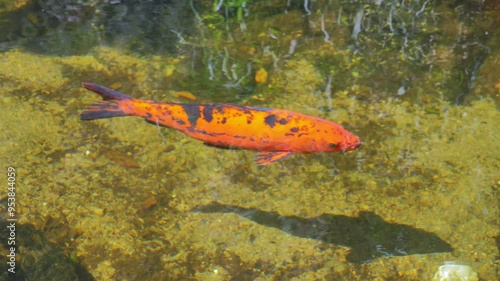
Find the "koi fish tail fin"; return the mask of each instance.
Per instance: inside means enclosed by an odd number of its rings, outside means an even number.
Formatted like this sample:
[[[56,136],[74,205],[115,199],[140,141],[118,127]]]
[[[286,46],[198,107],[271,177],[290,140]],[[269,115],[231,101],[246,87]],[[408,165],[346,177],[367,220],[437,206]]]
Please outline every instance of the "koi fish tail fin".
[[[87,109],[84,110],[80,116],[80,120],[89,120],[107,118],[125,116],[130,115],[123,111],[122,107],[120,106],[122,101],[128,100],[132,100],[132,98],[128,96],[108,88],[95,84],[87,82],[83,82],[82,85],[84,88],[94,92],[101,96],[103,99],[103,101],[90,105]]]

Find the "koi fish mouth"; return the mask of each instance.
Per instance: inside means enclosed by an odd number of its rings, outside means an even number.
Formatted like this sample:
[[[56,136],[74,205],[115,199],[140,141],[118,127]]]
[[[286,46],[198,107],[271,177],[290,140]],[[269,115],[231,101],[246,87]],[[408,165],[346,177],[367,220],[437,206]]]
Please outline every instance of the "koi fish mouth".
[[[356,141],[358,142],[355,142],[353,150],[354,149],[355,149],[361,146],[362,143],[360,141]]]
[[[341,146],[341,151],[345,152],[348,151],[353,150],[361,146],[361,141],[357,140],[354,142],[346,143],[342,148]]]

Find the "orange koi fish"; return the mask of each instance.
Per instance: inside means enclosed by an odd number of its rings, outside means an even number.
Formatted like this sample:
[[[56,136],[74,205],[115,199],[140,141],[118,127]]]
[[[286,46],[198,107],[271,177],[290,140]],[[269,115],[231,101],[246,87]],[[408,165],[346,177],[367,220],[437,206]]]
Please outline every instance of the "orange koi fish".
[[[90,105],[80,116],[82,120],[89,120],[132,115],[142,117],[148,122],[178,130],[196,139],[203,141],[206,145],[221,148],[232,148],[259,151],[255,159],[257,164],[266,165],[283,159],[295,153],[305,154],[312,153],[348,151],[358,148],[361,143],[359,139],[339,125],[333,122],[295,112],[285,110],[242,106],[231,104],[177,104],[135,99],[111,89],[93,83],[83,82],[83,87],[100,95],[104,100]]]

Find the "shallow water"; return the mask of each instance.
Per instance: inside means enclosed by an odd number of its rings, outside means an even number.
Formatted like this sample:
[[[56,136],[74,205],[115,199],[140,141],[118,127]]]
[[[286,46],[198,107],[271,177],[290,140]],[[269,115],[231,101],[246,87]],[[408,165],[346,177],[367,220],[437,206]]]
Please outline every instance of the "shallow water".
[[[0,1],[0,104],[1,116],[0,155],[5,192],[0,193],[4,220],[15,218],[15,275],[8,275],[9,264],[2,262],[2,280],[213,280],[431,280],[440,265],[448,261],[472,266],[481,281],[499,279],[499,223],[500,151],[499,130],[500,60],[498,27],[500,23],[499,4],[473,1],[445,4],[432,1],[374,1],[241,1],[163,1],[121,4],[117,1]],[[215,149],[172,129],[154,126],[134,117],[81,121],[78,114],[100,97],[80,87],[82,80],[102,84],[136,98],[183,103],[228,102],[257,107],[283,108],[334,121],[359,137],[364,145],[347,153],[296,155],[268,166],[256,166],[253,151]],[[15,168],[15,210],[8,211],[8,167]],[[11,231],[3,231],[0,238],[7,243]],[[4,248],[1,255],[8,256],[11,249]]]

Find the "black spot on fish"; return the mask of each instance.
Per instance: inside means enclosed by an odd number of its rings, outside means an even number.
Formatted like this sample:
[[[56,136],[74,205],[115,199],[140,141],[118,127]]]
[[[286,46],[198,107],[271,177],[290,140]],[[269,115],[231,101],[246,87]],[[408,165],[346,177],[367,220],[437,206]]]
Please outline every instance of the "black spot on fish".
[[[254,119],[254,115],[249,112],[246,112],[247,116],[247,124],[251,124],[252,123]]]
[[[333,149],[334,148],[338,145],[334,143],[330,143],[328,144],[329,148]]]
[[[299,128],[298,127],[294,127],[290,129],[290,131],[295,133],[299,131]]]
[[[172,114],[172,112],[166,108],[161,112],[161,114],[162,116],[167,117],[171,116]]]
[[[152,118],[152,114],[148,112],[147,111],[146,116],[149,120],[150,119]]]
[[[284,118],[282,118],[278,120],[276,115],[275,114],[271,114],[265,118],[265,123],[271,127],[272,128],[276,125],[276,121],[277,122],[282,125],[284,125],[288,123],[288,121]]]
[[[276,115],[272,114],[270,115],[264,118],[266,119],[264,120],[266,124],[272,128],[275,126],[276,120],[277,120]]]
[[[246,137],[244,136],[235,135],[232,137],[242,139],[246,139]]]
[[[227,120],[226,117],[224,117],[221,122],[221,124],[225,124]]]
[[[188,117],[189,122],[191,127],[194,128],[196,125],[197,120],[201,117],[200,113],[200,109],[198,105],[194,104],[183,104],[181,105]]]
[[[227,134],[224,133],[210,133],[204,130],[198,130],[194,129],[196,130],[191,130],[194,132],[209,136],[222,136]]]
[[[205,105],[203,108],[203,116],[206,122],[207,121],[209,124],[213,119],[213,113],[214,107],[211,105]]]
[[[178,118],[172,117],[172,120],[178,124],[179,125],[185,125],[185,122],[182,120]]]
[[[264,138],[259,138],[260,141],[266,144],[269,143],[269,140],[268,140]]]

